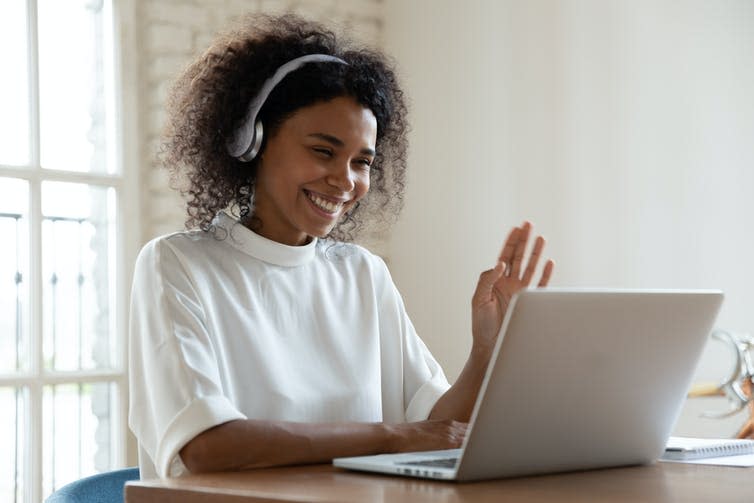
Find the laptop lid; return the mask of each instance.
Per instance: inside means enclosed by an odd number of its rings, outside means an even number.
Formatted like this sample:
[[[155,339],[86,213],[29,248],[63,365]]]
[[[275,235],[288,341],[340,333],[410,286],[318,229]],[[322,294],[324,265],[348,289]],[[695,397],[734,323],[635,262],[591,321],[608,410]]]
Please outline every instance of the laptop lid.
[[[523,290],[512,301],[477,401],[456,474],[459,481],[645,463],[652,462],[660,456],[681,410],[686,393],[723,298],[718,291],[605,290],[548,288]]]
[[[659,458],[682,407],[687,390],[724,296],[718,291],[572,289],[550,288],[520,291],[511,302],[476,403],[462,449],[334,459],[336,467],[439,479],[474,480],[648,463]],[[451,455],[460,459],[452,467],[444,468],[435,461],[447,461]]]

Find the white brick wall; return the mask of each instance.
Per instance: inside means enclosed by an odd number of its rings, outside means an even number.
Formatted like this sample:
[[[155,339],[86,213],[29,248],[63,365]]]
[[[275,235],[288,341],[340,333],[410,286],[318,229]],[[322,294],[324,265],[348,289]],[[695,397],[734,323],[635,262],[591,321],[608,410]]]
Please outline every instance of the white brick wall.
[[[142,243],[158,235],[182,229],[185,216],[183,200],[168,187],[166,171],[154,160],[164,119],[164,101],[172,81],[180,70],[209,45],[215,33],[239,16],[251,12],[275,13],[292,11],[321,22],[331,23],[346,29],[350,37],[378,47],[381,43],[383,16],[383,0],[136,0],[136,15],[140,46],[138,58],[139,86],[139,138],[141,166],[140,180],[143,193],[142,224]]]

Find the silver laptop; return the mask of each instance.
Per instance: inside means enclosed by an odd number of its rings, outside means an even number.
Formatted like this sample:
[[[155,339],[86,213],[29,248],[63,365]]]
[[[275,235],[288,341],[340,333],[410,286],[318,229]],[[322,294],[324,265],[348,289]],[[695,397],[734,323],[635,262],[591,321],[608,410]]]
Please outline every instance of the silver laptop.
[[[410,476],[463,481],[651,463],[660,457],[680,412],[695,369],[724,297],[720,291],[549,289],[526,289],[513,298],[481,388],[462,449],[343,458],[332,461],[337,467]]]

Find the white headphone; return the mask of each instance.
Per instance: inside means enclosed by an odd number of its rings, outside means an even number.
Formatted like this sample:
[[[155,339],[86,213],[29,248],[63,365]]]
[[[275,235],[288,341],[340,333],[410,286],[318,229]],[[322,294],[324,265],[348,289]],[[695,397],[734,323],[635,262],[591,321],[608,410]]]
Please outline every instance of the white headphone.
[[[232,137],[227,140],[226,145],[228,153],[239,160],[245,162],[250,162],[256,157],[261,148],[263,136],[263,126],[261,120],[257,120],[257,115],[275,86],[281,82],[285,76],[307,63],[314,62],[335,62],[343,64],[348,64],[343,60],[332,55],[318,54],[310,54],[291,60],[284,64],[268,79],[264,82],[258,95],[250,102],[247,113],[242,123],[235,131]]]

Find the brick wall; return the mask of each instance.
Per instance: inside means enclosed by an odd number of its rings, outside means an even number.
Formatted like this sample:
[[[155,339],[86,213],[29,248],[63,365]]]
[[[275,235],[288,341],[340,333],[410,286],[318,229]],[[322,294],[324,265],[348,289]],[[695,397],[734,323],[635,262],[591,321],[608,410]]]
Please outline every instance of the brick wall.
[[[137,62],[139,77],[139,134],[142,201],[141,236],[142,243],[158,235],[182,229],[185,216],[183,201],[178,194],[169,188],[167,173],[155,160],[164,118],[164,102],[172,81],[180,70],[209,45],[215,33],[239,16],[251,12],[277,13],[291,11],[315,20],[339,26],[355,39],[371,45],[382,45],[383,0],[136,0],[136,14],[139,51]]]

